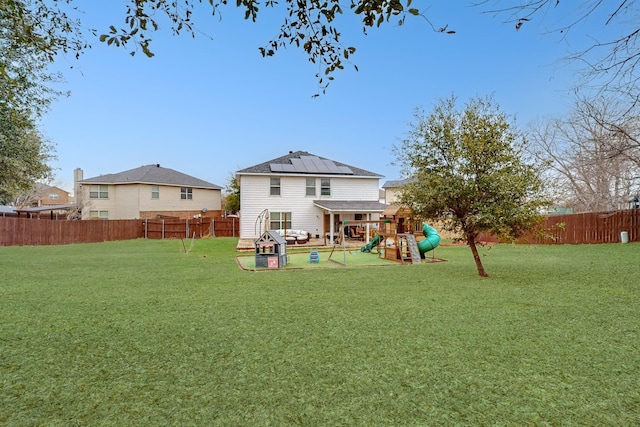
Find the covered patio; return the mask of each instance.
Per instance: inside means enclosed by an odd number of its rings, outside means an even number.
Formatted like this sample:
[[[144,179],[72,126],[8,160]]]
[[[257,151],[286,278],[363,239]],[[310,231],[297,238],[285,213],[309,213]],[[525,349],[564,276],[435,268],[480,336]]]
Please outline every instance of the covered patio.
[[[350,222],[360,225],[362,229],[362,235],[355,238],[368,244],[372,231],[372,224],[368,221],[377,221],[385,209],[386,205],[377,201],[344,201],[322,200],[314,200],[314,205],[323,210],[324,214],[323,229],[322,237],[325,245],[332,245],[339,236],[341,230],[342,224]],[[346,236],[352,236],[351,230],[343,231]]]

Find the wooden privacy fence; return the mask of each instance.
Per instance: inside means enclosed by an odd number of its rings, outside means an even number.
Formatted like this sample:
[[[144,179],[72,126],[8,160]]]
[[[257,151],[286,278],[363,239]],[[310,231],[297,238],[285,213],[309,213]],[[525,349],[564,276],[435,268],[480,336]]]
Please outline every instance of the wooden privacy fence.
[[[79,221],[32,219],[16,217],[0,217],[0,246],[20,246],[57,245],[77,243],[87,243],[133,239],[146,237],[152,239],[193,237],[194,233],[197,238],[212,236],[217,237],[236,237],[239,233],[239,218],[225,218],[219,219],[205,218],[185,220],[178,219],[130,220],[85,220]]]
[[[547,217],[537,230],[518,239],[518,243],[553,244],[584,244],[613,243],[622,241],[622,232],[626,233],[628,242],[640,241],[640,209],[632,209],[618,211],[555,215]],[[480,240],[488,242],[497,242],[495,236],[480,235]]]
[[[152,239],[187,238],[191,238],[195,235],[196,238],[209,237],[236,237],[239,232],[239,225],[238,218],[205,218],[183,219],[166,218],[156,219],[147,219],[143,220],[144,237]]]
[[[580,244],[621,242],[623,232],[627,233],[627,240],[631,242],[640,241],[640,209],[616,211],[557,215],[547,217],[543,225],[542,233],[537,233],[520,240],[524,242],[552,244]]]
[[[195,218],[187,220],[177,219],[119,220],[96,220],[68,221],[6,217],[0,217],[0,246],[29,245],[53,245],[124,240],[146,237],[155,239],[178,238],[204,237],[237,237],[239,233],[239,218]],[[624,231],[629,242],[640,242],[640,209],[548,216],[537,233],[532,233],[519,239],[520,243],[555,244],[608,243],[620,242]],[[497,241],[490,236],[480,238],[486,241]]]
[[[16,246],[57,245],[77,243],[87,243],[133,239],[143,237],[143,231],[139,220],[117,220],[106,221],[97,220],[75,221],[50,220],[4,217],[0,217],[0,246]]]

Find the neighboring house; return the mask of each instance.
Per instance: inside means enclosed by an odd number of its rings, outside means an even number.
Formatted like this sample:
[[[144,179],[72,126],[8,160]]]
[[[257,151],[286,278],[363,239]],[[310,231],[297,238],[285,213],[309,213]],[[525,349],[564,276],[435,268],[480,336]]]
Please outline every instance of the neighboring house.
[[[237,171],[236,176],[240,189],[240,239],[257,239],[267,228],[272,230],[281,229],[307,230],[312,236],[328,236],[330,242],[338,232],[341,220],[377,220],[386,206],[379,202],[379,181],[383,176],[372,172],[302,151],[297,151],[269,161]]]
[[[40,182],[36,182],[30,191],[19,196],[16,200],[16,206],[15,211],[18,216],[24,216],[34,218],[67,219],[69,216],[69,212],[75,209],[75,205],[70,203],[70,196],[68,192],[58,187],[48,185]]]
[[[36,200],[32,204],[33,207],[37,207],[57,205],[68,205],[70,201],[69,193],[59,187],[51,186],[41,183],[35,183]]]
[[[158,164],[152,164],[122,172],[84,179],[82,169],[75,169],[74,174],[76,201],[82,206],[82,219],[94,218],[111,219],[134,219],[153,218],[164,216],[190,218],[203,212],[213,212],[221,210],[222,187],[168,168],[162,167]]]
[[[403,179],[401,180],[392,180],[385,182],[382,188],[385,193],[384,197],[386,205],[397,204],[399,198],[399,194],[403,185],[405,185],[408,181],[408,179]]]

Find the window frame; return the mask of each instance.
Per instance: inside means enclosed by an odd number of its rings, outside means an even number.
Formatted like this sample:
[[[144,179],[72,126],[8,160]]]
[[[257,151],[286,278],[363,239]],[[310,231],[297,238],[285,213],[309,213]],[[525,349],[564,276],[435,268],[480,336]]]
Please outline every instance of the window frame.
[[[109,217],[109,211],[107,210],[90,210],[89,215],[90,218],[98,218],[103,220],[107,220]]]
[[[321,178],[320,193],[321,196],[331,196],[331,179],[329,178]]]
[[[285,229],[292,229],[292,212],[269,212],[269,219],[270,229],[274,230]]]
[[[270,177],[270,188],[269,195],[272,196],[281,196],[281,178],[279,177]]]
[[[108,185],[100,184],[94,184],[96,185],[91,185],[89,189],[89,198],[92,199],[107,199],[109,198],[108,191]]]
[[[317,190],[316,185],[317,187],[317,182],[316,178],[306,178],[305,191],[305,196],[309,197],[315,197],[316,195]]]
[[[151,199],[154,200],[158,200],[160,197],[160,186],[158,185],[151,185]]]
[[[193,200],[193,188],[191,187],[181,187],[180,190],[180,199],[183,200]]]

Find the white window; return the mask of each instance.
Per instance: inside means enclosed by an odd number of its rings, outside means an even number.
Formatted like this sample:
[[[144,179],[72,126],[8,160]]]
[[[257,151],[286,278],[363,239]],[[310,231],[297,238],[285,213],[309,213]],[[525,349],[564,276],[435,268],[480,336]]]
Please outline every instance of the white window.
[[[320,194],[324,196],[329,196],[331,195],[331,191],[330,180],[329,178],[321,178],[321,192]]]
[[[151,188],[151,198],[154,199],[159,199],[159,186],[157,185],[152,185]]]
[[[306,181],[306,196],[316,196],[316,179],[314,178],[307,178]]]
[[[281,229],[291,229],[291,216],[292,218],[291,212],[269,212],[270,224],[270,229],[274,230]]]
[[[193,192],[192,188],[185,187],[181,187],[181,199],[184,200],[192,200],[193,198]]]
[[[108,211],[104,210],[91,210],[90,213],[90,217],[93,218],[108,219]]]
[[[108,185],[91,185],[90,190],[90,199],[108,199]]]
[[[59,195],[55,193],[50,193],[48,196],[50,200],[55,200],[59,199]]]
[[[270,178],[270,195],[273,196],[277,196],[281,195],[281,186],[280,179],[279,177],[277,178]]]

